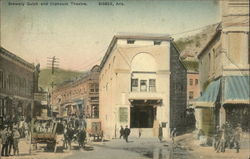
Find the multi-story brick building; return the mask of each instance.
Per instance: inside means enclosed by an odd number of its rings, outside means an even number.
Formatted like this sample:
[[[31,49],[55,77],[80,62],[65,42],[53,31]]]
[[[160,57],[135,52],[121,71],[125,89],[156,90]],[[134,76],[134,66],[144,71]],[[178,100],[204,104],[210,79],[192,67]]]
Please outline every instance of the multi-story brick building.
[[[179,132],[184,126],[186,107],[186,70],[185,68],[179,59],[179,54],[170,36],[144,35],[115,35],[101,63],[100,82],[100,117],[105,138],[109,138],[118,137],[120,126],[128,125],[131,129],[133,134],[138,133],[138,128],[142,128],[145,135],[156,135],[160,124],[163,128],[163,134],[164,138],[170,137],[169,136],[170,129],[175,127]]]
[[[27,62],[21,58],[1,47],[0,50],[0,116],[4,121],[8,121],[19,120],[20,117],[23,116],[29,121],[31,118],[31,112],[32,104],[34,97],[34,92],[37,92],[38,88],[38,77],[39,69],[36,70],[36,68],[34,65]]]
[[[184,59],[186,60],[182,60],[182,62],[186,68],[187,70],[187,106],[191,105],[189,101],[191,101],[196,98],[200,96],[199,78],[199,73],[198,69],[199,69],[198,65],[198,61],[196,60],[188,60]]]
[[[58,114],[58,117],[63,117],[65,118],[73,116],[81,117],[82,116],[86,119],[88,123],[94,121],[98,121],[99,115],[99,66],[95,65],[89,72],[83,74],[83,76],[73,81],[65,82],[61,84],[54,89],[52,93],[52,104],[53,110],[57,110]]]

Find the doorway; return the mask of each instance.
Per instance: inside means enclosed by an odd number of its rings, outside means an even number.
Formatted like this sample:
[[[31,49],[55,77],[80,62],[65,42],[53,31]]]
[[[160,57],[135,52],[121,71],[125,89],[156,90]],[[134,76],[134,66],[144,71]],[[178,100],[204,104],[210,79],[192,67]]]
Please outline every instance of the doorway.
[[[132,107],[131,106],[130,117],[131,115],[130,126],[132,128],[153,128],[153,124],[156,114],[156,108],[155,108],[152,106],[140,106],[142,105],[136,106],[136,105]]]

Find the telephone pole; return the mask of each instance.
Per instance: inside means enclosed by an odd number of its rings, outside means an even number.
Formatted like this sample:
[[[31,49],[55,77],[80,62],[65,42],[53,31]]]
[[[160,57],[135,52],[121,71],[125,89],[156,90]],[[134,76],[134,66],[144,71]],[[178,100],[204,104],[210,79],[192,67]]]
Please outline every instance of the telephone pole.
[[[57,58],[54,56],[52,57],[47,57],[47,62],[48,62],[47,64],[50,69],[51,67],[52,80],[50,84],[51,88],[51,93],[48,94],[50,94],[49,96],[50,100],[49,98],[49,102],[50,108],[49,106],[50,110],[50,115],[52,118],[53,114],[52,105],[52,101],[53,89],[56,84],[54,82],[54,77],[55,69],[58,69],[59,65],[59,58]]]
[[[51,67],[51,72],[53,76],[54,73],[56,68],[57,70],[59,66],[59,58],[57,58],[54,56],[52,57],[47,57],[47,60],[48,64],[47,62],[48,67]]]

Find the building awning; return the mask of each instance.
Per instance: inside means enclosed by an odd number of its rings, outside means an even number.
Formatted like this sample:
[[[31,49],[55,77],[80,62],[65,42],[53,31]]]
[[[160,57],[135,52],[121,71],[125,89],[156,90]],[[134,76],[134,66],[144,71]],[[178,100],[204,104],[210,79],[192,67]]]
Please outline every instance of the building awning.
[[[83,104],[83,100],[81,99],[76,99],[72,101],[74,102],[74,103],[78,105]]]
[[[203,93],[202,96],[201,96],[193,101],[193,106],[198,107],[214,107],[218,97],[220,86],[220,82],[221,80],[219,79],[215,81],[213,81],[208,85],[206,89]]]
[[[224,91],[223,96],[223,104],[250,104],[250,76],[226,76],[225,79]]]

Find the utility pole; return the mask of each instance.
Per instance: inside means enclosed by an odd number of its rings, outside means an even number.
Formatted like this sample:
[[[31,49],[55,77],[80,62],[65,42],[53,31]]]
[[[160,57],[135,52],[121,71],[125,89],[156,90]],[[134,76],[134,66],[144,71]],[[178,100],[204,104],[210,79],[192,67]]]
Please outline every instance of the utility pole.
[[[54,56],[52,57],[47,57],[47,62],[48,62],[47,64],[50,69],[51,67],[52,80],[50,84],[51,86],[51,90],[49,103],[50,107],[50,114],[51,118],[53,116],[52,109],[52,103],[53,89],[56,84],[54,82],[54,77],[55,69],[58,69],[59,65],[59,58],[57,58]]]
[[[48,61],[47,59],[48,64],[47,62],[48,67],[51,67],[51,72],[53,76],[56,68],[57,70],[59,66],[59,58],[57,58],[54,56],[52,57],[47,57]]]

